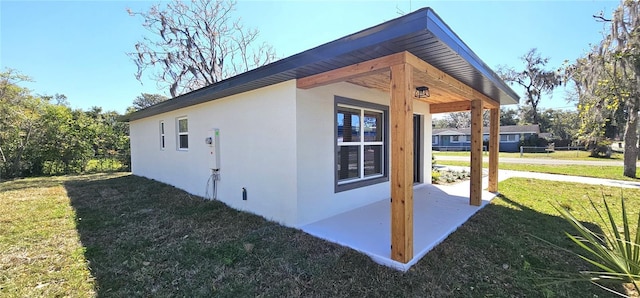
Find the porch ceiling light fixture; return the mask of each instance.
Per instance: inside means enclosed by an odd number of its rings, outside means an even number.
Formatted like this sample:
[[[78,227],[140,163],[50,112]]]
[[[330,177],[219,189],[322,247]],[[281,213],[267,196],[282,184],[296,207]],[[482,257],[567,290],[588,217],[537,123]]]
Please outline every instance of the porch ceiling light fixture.
[[[425,98],[430,97],[430,94],[429,87],[425,86],[418,86],[420,87],[416,87],[415,96],[415,97],[420,98]]]

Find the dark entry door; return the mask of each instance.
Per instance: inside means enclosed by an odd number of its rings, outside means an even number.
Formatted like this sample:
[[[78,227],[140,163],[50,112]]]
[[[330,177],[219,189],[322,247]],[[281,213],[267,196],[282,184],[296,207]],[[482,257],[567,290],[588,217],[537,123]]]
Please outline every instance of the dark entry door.
[[[418,183],[422,182],[421,172],[421,168],[420,166],[422,162],[422,144],[421,140],[422,130],[422,124],[421,126],[422,119],[420,115],[413,115],[413,126],[414,136],[413,140],[414,146],[414,171],[413,175],[414,177],[413,182]]]

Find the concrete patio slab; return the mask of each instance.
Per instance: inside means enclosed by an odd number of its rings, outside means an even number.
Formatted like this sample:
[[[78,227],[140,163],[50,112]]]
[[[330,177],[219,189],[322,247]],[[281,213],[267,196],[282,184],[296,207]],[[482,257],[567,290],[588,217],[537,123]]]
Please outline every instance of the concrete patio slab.
[[[451,185],[435,185],[427,184],[414,187],[414,258],[407,264],[394,261],[390,258],[391,252],[390,201],[387,199],[313,223],[300,227],[303,231],[320,238],[349,247],[370,256],[375,262],[400,270],[405,271],[415,264],[432,249],[493,199],[496,195],[484,190],[482,194],[482,204],[478,207],[469,205],[469,180]],[[499,170],[499,182],[512,177],[517,177],[619,187],[636,188],[640,187],[640,182],[627,181],[527,172]],[[483,169],[483,190],[488,186],[487,169]],[[446,168],[469,171],[468,167],[445,166]]]
[[[371,257],[376,262],[403,271],[407,270],[472,216],[483,207],[496,195],[483,190],[481,206],[469,206],[469,181],[450,185],[421,185],[414,187],[414,258],[406,264],[391,259],[390,201],[387,199],[316,222],[300,227],[303,231],[320,238],[354,249]]]

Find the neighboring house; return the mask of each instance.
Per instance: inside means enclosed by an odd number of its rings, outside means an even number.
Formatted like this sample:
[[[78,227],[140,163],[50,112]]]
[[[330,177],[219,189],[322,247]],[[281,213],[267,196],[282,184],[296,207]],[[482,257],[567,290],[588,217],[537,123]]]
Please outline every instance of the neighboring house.
[[[516,93],[473,53],[430,8],[425,8],[403,16],[133,113],[124,117],[130,124],[132,174],[168,183],[193,194],[219,200],[234,208],[254,213],[288,226],[299,227],[356,208],[393,197],[391,201],[392,259],[405,263],[412,258],[413,184],[431,183],[431,146],[425,141],[431,139],[431,113],[471,110],[472,117],[481,117],[483,107],[496,114],[501,104],[515,104],[518,100]],[[481,170],[482,164],[472,167],[470,205],[481,205]],[[497,186],[497,175],[490,175],[490,180]]]
[[[432,146],[433,150],[444,151],[469,151],[471,142],[471,132],[470,128],[457,129],[447,128],[441,129],[433,129],[432,134]],[[499,151],[506,152],[519,152],[520,140],[527,139],[534,135],[538,136],[540,133],[539,125],[535,125],[526,125],[504,126],[500,126],[500,136]],[[483,139],[488,142],[489,136],[489,127],[483,127]]]

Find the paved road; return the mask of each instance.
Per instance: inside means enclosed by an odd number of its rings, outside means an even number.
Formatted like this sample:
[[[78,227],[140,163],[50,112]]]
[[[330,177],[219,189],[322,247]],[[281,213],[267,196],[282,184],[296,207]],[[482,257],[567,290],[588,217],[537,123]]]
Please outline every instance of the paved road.
[[[574,160],[547,159],[541,158],[510,158],[502,157],[498,159],[500,163],[534,164],[543,165],[582,165],[605,166],[623,166],[623,161],[596,161]],[[463,156],[435,156],[436,164],[439,161],[469,161],[471,157]],[[488,163],[488,156],[483,156],[483,161]]]

